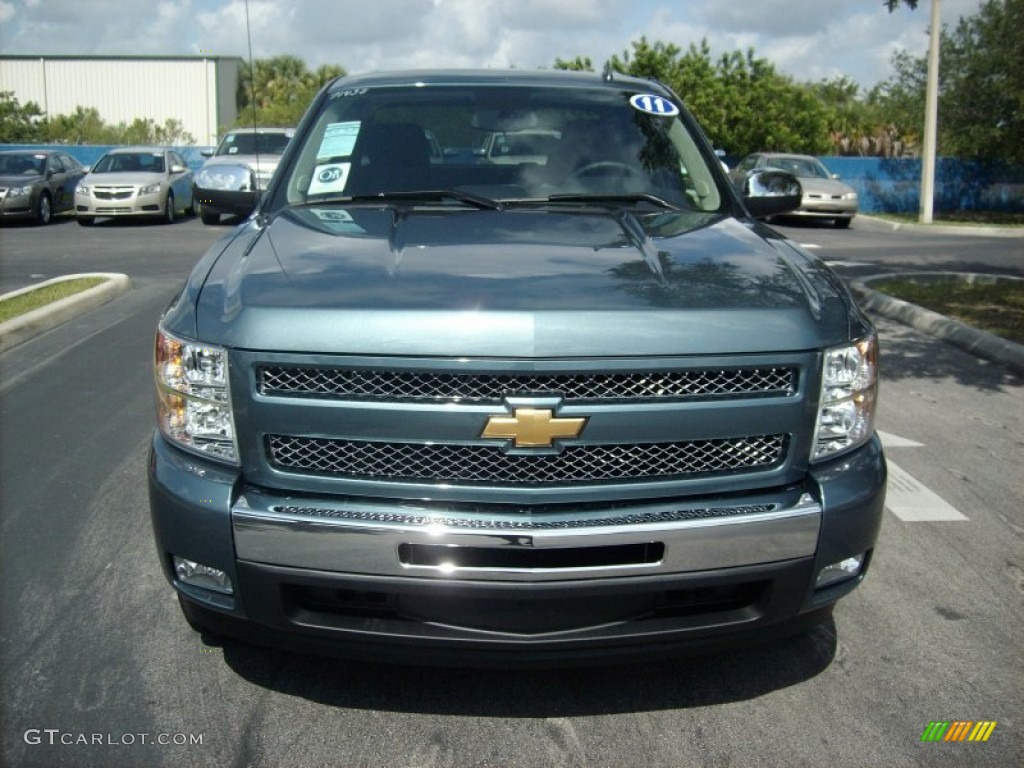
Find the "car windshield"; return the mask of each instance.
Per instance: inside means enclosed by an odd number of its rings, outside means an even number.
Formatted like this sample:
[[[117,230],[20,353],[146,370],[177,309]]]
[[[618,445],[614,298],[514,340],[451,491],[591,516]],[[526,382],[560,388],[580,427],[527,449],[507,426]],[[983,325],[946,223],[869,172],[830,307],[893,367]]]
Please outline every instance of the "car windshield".
[[[773,167],[789,172],[798,177],[811,178],[830,178],[830,174],[824,166],[816,158],[788,157],[771,158],[768,163]]]
[[[653,202],[699,211],[717,211],[724,201],[716,177],[675,105],[664,98],[625,89],[523,85],[418,85],[343,89],[327,96],[293,159],[272,206],[392,195],[408,201],[410,191],[445,191],[450,194],[429,198],[445,205],[467,204],[466,195],[504,203],[603,204]]]
[[[105,155],[91,169],[91,173],[165,173],[165,161],[162,153],[139,152],[141,153],[118,153]]]
[[[288,143],[290,137],[284,133],[262,133],[241,132],[227,134],[221,142],[216,151],[216,155],[240,155],[273,154],[279,155],[283,153]]]
[[[0,155],[0,175],[43,175],[45,168],[45,157],[31,154],[14,154],[10,155]]]

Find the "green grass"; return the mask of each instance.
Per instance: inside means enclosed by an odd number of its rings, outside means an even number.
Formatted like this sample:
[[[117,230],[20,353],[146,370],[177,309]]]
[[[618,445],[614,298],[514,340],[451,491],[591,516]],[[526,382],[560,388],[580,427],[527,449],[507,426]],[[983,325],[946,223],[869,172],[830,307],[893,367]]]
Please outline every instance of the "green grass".
[[[896,298],[901,299],[1017,343],[1024,344],[1024,281],[1003,281],[991,283],[945,282],[920,283],[909,280],[887,280],[883,281],[872,281],[870,288]]]
[[[105,278],[78,278],[48,285],[11,298],[0,300],[0,323],[5,322],[35,309],[88,289],[105,282]]]
[[[960,211],[962,212],[938,213],[933,214],[933,223],[940,224],[971,226],[1024,226],[1024,212],[1012,212]],[[919,217],[918,213],[871,213],[867,215],[887,220],[902,223],[918,223]]]

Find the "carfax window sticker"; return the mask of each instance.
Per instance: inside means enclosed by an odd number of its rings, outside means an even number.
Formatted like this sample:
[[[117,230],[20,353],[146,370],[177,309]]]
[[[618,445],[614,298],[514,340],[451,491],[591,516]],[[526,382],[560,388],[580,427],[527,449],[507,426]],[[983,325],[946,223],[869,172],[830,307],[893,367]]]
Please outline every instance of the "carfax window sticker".
[[[348,122],[334,123],[327,125],[320,147],[317,153],[317,158],[329,158],[350,157],[360,130],[361,121],[350,121]]]
[[[629,99],[630,105],[635,109],[646,114],[664,117],[672,117],[679,114],[679,108],[672,102],[664,98],[651,94],[636,94]]]

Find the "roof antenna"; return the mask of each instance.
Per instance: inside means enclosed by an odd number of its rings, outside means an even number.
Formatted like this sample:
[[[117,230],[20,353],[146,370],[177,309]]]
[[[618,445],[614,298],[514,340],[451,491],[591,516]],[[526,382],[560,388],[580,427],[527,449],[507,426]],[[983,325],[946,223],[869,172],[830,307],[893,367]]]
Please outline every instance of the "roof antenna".
[[[614,69],[613,71],[611,60],[607,60],[604,65],[603,71],[602,78],[605,82],[612,82],[614,78]]]
[[[250,102],[252,118],[254,152],[256,161],[256,169],[253,175],[254,190],[257,194],[257,208],[259,208],[260,197],[262,190],[259,189],[260,181],[259,182],[261,163],[257,118],[255,85],[256,75],[252,49],[252,42],[248,0],[244,2],[245,10],[250,76]]]

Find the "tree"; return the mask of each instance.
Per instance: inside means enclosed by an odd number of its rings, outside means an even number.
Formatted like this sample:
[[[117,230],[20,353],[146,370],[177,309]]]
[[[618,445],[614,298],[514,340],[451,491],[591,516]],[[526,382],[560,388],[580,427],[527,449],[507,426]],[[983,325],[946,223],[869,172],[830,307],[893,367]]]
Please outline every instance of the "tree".
[[[44,113],[36,103],[30,101],[22,106],[12,91],[0,92],[0,143],[30,143],[38,141],[40,137],[40,126]]]
[[[650,43],[645,37],[632,43],[632,50],[611,59],[613,69],[624,74],[660,80],[670,86],[685,102],[701,123],[713,144],[739,156],[759,150],[781,150],[819,154],[829,150],[828,113],[810,86],[794,84],[792,79],[779,74],[771,63],[755,56],[753,50],[729,52],[713,62],[708,42],[704,39],[699,47],[692,43],[685,53],[676,44],[659,42]]]
[[[939,82],[939,109],[941,117],[938,134],[939,154],[991,161],[1005,161],[1011,164],[1024,164],[1024,58],[1021,54],[1020,41],[1024,35],[1024,0],[987,0],[974,16],[961,18],[954,32],[943,31],[940,56],[944,63]],[[891,60],[895,74],[869,93],[868,101],[918,142],[923,130],[927,58],[912,56],[905,51],[898,51]]]
[[[310,72],[302,60],[295,56],[283,55],[268,59],[256,59],[250,64],[244,62],[240,70],[237,102],[239,109],[236,125],[263,125],[293,126],[300,120],[311,100],[323,85],[335,78],[345,74],[345,69],[336,65],[323,65],[314,72]]]

